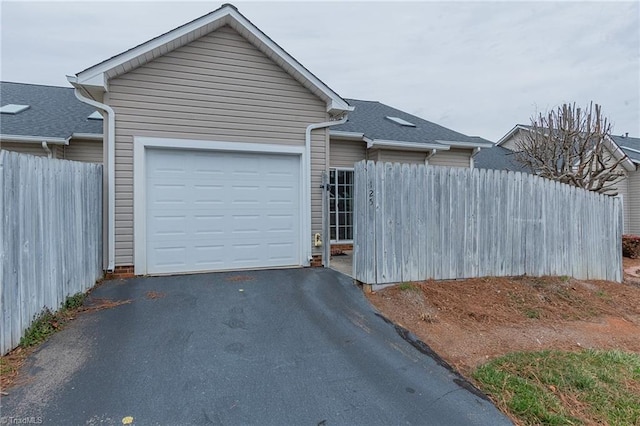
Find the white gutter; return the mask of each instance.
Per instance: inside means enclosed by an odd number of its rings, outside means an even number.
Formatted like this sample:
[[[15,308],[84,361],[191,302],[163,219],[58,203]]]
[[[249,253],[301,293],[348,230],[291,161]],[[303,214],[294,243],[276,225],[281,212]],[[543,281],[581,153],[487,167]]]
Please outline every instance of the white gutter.
[[[49,158],[52,158],[52,152],[47,145],[47,143],[46,141],[42,141],[41,144],[42,147],[47,154],[48,159]]]
[[[71,138],[76,139],[98,140],[102,141],[103,140],[103,136],[102,134],[88,133],[73,133],[71,137]]]
[[[32,136],[10,135],[0,134],[0,139],[6,141],[24,143],[37,143],[39,144],[45,141],[50,144],[57,144],[68,145],[69,139],[60,138],[54,137]]]
[[[314,130],[345,124],[349,116],[345,113],[342,119],[333,121],[323,122],[308,125],[305,132],[305,164],[304,166],[306,170],[304,177],[305,182],[303,183],[307,193],[305,203],[307,207],[303,218],[304,224],[303,228],[305,233],[304,242],[308,260],[310,263],[312,259],[311,236],[312,231],[311,226],[311,144],[311,132]],[[327,237],[324,235],[323,239]]]
[[[330,137],[333,137],[342,139],[355,140],[362,141],[364,137],[364,133],[355,132],[339,131],[331,130],[330,133]]]
[[[639,150],[625,146],[621,146],[624,150],[628,150],[635,153],[639,153],[640,155],[640,150]],[[632,163],[636,164],[640,164],[640,161],[638,160],[632,159],[631,157],[627,156],[631,161]]]
[[[77,83],[77,77],[67,76],[68,81],[75,87],[74,93],[77,99],[84,103],[105,111],[107,115],[107,138],[106,142],[108,151],[107,156],[107,181],[108,203],[108,223],[107,227],[108,239],[108,256],[107,271],[113,271],[115,267],[115,113],[113,109],[107,105],[88,98],[82,95],[79,88],[73,83]]]
[[[388,140],[374,139],[364,138],[365,142],[367,142],[367,148],[370,149],[374,147],[385,148],[390,148],[398,150],[422,151],[443,150],[450,150],[449,146],[444,145],[415,142],[396,141]]]
[[[432,149],[426,154],[425,159],[424,161],[425,165],[429,165],[429,159],[434,155],[437,153],[437,149]]]
[[[613,148],[613,154],[615,157],[616,153],[621,157],[617,157],[622,159],[622,164],[624,168],[628,171],[635,171],[635,167],[631,159],[612,138],[608,138],[604,140],[609,142],[610,148]],[[624,148],[628,149],[633,152],[633,151],[638,152],[637,150],[631,149],[626,147]]]
[[[436,140],[436,142],[444,144],[454,148],[490,148],[494,146],[494,143],[471,142],[454,141],[440,140]]]
[[[470,168],[474,168],[475,165],[474,160],[474,156],[477,154],[481,151],[482,147],[478,146],[472,152],[472,154],[470,158]]]

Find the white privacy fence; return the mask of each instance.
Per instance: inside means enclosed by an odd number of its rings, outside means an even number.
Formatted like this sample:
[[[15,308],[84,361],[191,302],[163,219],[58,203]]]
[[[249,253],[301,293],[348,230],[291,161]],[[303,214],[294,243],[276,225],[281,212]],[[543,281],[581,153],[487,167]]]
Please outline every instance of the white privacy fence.
[[[447,168],[432,166],[366,162],[355,165],[354,278],[362,283],[376,285],[430,279],[451,279],[490,276],[548,275],[567,276],[584,279],[622,280],[622,208],[620,200],[523,173],[479,169]]]
[[[0,150],[0,210],[2,214],[0,228],[0,352],[4,354],[18,345],[23,334],[35,317],[46,307],[53,311],[58,309],[68,296],[91,288],[102,275],[102,165],[44,158]]]

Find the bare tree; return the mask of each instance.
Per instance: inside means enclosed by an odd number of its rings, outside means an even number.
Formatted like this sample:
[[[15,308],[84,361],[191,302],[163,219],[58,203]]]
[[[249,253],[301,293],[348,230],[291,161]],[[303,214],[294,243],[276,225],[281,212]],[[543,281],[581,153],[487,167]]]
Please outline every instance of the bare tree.
[[[564,104],[546,114],[531,119],[531,127],[522,139],[516,142],[515,159],[522,164],[533,173],[543,177],[579,187],[585,189],[609,195],[617,195],[616,185],[625,174],[620,166],[625,157],[622,153],[617,160],[613,154],[615,147],[611,138],[611,124],[602,114],[600,105],[591,103],[586,109],[578,108],[575,104]]]

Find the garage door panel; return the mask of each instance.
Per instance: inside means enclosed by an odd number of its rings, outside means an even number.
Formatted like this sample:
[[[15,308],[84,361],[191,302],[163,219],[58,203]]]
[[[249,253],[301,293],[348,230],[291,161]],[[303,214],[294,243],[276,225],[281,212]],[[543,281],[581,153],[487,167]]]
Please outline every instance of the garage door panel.
[[[149,150],[147,154],[147,267],[149,273],[193,272],[239,268],[290,266],[300,266],[300,156],[285,155],[159,150]]]

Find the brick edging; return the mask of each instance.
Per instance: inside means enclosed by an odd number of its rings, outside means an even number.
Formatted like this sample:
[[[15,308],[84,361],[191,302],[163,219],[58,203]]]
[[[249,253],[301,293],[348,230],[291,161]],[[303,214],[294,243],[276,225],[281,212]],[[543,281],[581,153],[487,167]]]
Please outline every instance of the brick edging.
[[[121,265],[116,267],[112,272],[105,272],[105,280],[118,279],[132,278],[135,276],[134,269],[134,265]]]

